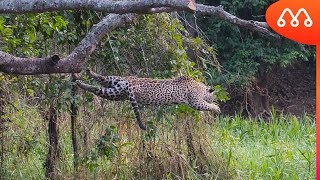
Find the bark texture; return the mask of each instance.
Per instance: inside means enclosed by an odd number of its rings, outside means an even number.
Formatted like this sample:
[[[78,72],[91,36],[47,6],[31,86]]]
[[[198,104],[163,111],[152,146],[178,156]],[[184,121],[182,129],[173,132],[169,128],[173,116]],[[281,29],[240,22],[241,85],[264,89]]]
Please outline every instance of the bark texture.
[[[169,7],[179,11],[183,10],[190,11],[195,11],[196,8],[194,0],[154,0],[132,1],[127,1],[97,0],[84,1],[82,0],[29,0],[2,0],[0,3],[0,13],[27,13],[31,12],[36,13],[53,11],[62,10],[80,10],[78,9],[86,10],[90,10],[101,11],[111,13],[121,14],[132,13],[148,13],[151,8],[165,7]]]
[[[56,175],[55,170],[56,159],[58,158],[58,138],[57,111],[53,104],[52,103],[48,111],[48,113],[46,118],[48,121],[48,125],[49,145],[49,149],[45,163],[45,175],[46,179],[56,179]]]
[[[78,112],[78,106],[76,102],[76,98],[78,90],[76,83],[75,85],[76,77],[73,75],[72,74],[71,80],[72,84],[71,91],[71,95],[72,99],[70,104],[71,126],[72,143],[74,158],[73,164],[74,166],[74,171],[77,172],[78,168],[78,163],[79,157],[78,150],[78,146],[76,132],[76,124]]]
[[[198,13],[203,15],[207,15],[214,16],[218,17],[222,19],[238,26],[241,27],[254,31],[258,32],[266,36],[272,36],[270,37],[280,38],[280,36],[274,33],[269,30],[269,27],[266,22],[261,22],[248,20],[244,20],[237,17],[225,11],[224,10],[222,6],[214,7],[216,6],[209,6],[198,4],[196,13]]]
[[[0,85],[0,180],[2,180],[1,176],[5,176],[6,171],[4,166],[5,150],[5,142],[6,144],[5,137],[5,120],[3,116],[5,115],[5,98],[4,93]]]

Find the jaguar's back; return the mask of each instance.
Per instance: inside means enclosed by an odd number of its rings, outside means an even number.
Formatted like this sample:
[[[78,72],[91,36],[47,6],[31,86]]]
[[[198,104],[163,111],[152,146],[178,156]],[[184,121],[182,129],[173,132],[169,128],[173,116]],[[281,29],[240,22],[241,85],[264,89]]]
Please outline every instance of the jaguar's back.
[[[128,77],[130,78],[126,78],[129,84],[132,89],[136,99],[139,104],[152,105],[158,105],[175,104],[188,103],[186,97],[189,91],[188,86],[190,79],[185,79],[181,78],[160,80],[147,78],[134,78]]]

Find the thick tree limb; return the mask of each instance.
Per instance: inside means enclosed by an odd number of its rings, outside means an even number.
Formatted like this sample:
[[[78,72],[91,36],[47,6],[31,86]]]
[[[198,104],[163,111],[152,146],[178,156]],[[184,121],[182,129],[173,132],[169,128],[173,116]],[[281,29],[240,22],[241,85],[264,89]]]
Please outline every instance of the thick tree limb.
[[[269,30],[269,26],[265,22],[251,21],[241,19],[225,11],[224,11],[222,6],[214,7],[216,6],[208,6],[200,4],[197,4],[197,9],[196,13],[203,14],[201,15],[206,15],[215,16],[227,21],[240,27],[241,27],[254,31],[258,32],[266,36],[271,36],[276,38],[280,38],[280,36],[274,33]]]
[[[208,6],[200,4],[195,4],[193,0],[155,0],[133,1],[128,1],[92,0],[88,1],[76,0],[72,1],[68,0],[0,0],[0,13],[16,13],[39,12],[60,10],[73,9],[87,9],[107,12],[111,12],[120,14],[132,12],[139,13],[151,13],[168,12],[186,10],[190,11],[191,10],[203,15],[215,16],[239,26],[261,33],[268,36],[279,38],[279,36],[269,31],[268,26],[265,22],[249,21],[241,19],[225,11],[220,7]],[[61,59],[57,56],[42,58],[20,58],[0,51],[0,71],[12,74],[21,74],[25,75],[38,74],[65,73],[76,73],[80,72],[85,61],[85,58],[92,54],[92,52],[96,49],[96,45],[100,42],[104,35],[114,29],[127,23],[132,22],[135,17],[140,16],[137,14],[128,14],[120,15],[110,14],[104,18],[98,24],[94,25],[90,31],[74,50],[66,57]]]
[[[0,51],[0,71],[11,74],[18,74],[29,75],[40,74],[63,73],[79,73],[81,70],[86,57],[92,54],[92,52],[96,49],[96,45],[101,41],[105,34],[113,30],[114,28],[119,27],[127,23],[132,22],[135,17],[140,16],[136,14],[131,14],[119,15],[111,14],[103,18],[98,24],[94,25],[90,31],[74,50],[66,57],[62,59],[55,55],[55,56],[47,58],[22,58],[16,57],[6,53]]]
[[[280,36],[276,34],[269,30],[271,29],[266,22],[262,22],[249,20],[244,20],[237,17],[225,11],[224,10],[222,6],[217,6],[219,7],[213,6],[208,6],[200,4],[196,4],[196,14],[211,16],[215,16],[216,17],[224,20],[240,27],[248,29],[259,33],[265,36],[269,36],[280,39]],[[153,8],[149,10],[149,13],[171,12],[175,11],[175,9],[168,7],[165,7],[161,8]]]
[[[35,12],[33,13],[47,12],[61,10],[80,10],[78,9],[87,10],[102,11],[104,12],[120,14],[133,13],[148,13],[149,9],[154,8],[165,7],[169,7],[174,9],[177,11],[185,10],[188,11],[195,11],[196,6],[194,0],[154,0],[132,1],[125,1],[103,0],[90,0],[88,1],[80,0],[21,0],[0,0],[0,13],[22,13]]]
[[[276,34],[271,32],[268,28],[266,23],[262,22],[251,21],[247,21],[239,18],[223,10],[221,6],[217,7],[213,6],[208,6],[200,4],[196,4],[194,0],[152,0],[130,1],[95,0],[86,1],[80,0],[9,0],[0,0],[0,13],[13,13],[44,12],[60,10],[90,10],[101,11],[111,13],[121,14],[132,13],[137,13],[141,14],[163,12],[182,11],[182,10],[194,12],[195,11],[200,14],[207,15],[213,15],[239,26],[261,33],[264,35],[280,38],[280,36]]]

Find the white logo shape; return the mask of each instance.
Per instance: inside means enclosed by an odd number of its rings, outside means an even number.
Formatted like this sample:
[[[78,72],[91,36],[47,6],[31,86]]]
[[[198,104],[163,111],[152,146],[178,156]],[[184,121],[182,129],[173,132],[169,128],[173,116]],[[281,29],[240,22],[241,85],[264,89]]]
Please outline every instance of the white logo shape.
[[[313,22],[306,10],[307,9],[301,8],[299,9],[296,15],[294,15],[290,8],[285,8],[277,21],[277,25],[282,28],[283,27],[286,25],[286,21],[283,18],[286,12],[289,12],[290,16],[291,14],[292,20],[290,22],[291,26],[296,28],[297,27],[299,26],[299,22],[298,18],[301,13],[303,12],[305,14],[306,18],[304,21],[304,26],[309,28],[310,27],[313,25]]]

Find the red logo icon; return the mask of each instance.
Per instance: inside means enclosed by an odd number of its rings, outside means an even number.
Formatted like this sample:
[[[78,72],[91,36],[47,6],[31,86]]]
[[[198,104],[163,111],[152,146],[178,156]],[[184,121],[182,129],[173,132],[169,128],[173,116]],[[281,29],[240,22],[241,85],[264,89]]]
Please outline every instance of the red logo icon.
[[[320,10],[319,12],[320,5],[320,1],[316,0],[306,0],[302,1],[296,0],[280,0],[273,4],[267,9],[266,16],[266,20],[269,26],[275,31],[279,34],[285,37],[290,39],[301,43],[313,45],[320,44]]]
[[[286,26],[286,22],[283,18],[286,13],[289,13],[292,19],[290,22],[291,26],[294,27],[298,27],[300,23],[298,19],[301,13],[305,13],[303,14],[307,17],[306,18],[304,21],[304,26],[307,27],[311,27],[313,23],[313,22],[305,8],[300,8],[296,14],[297,15],[294,15],[290,8],[285,8],[287,9],[284,9],[279,18],[277,22],[278,27],[284,27]]]

